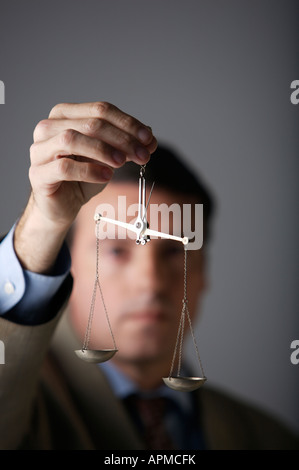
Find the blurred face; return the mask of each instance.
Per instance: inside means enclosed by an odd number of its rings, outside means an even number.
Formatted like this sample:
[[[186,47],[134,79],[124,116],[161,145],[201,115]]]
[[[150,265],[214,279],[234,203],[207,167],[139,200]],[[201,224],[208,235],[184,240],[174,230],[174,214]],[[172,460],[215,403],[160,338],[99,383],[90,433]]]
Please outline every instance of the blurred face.
[[[184,251],[183,245],[179,242],[160,239],[153,239],[144,246],[138,245],[130,237],[124,239],[106,239],[99,241],[99,278],[108,314],[118,350],[115,361],[133,363],[171,361],[174,349],[182,306],[184,280],[183,275]],[[138,201],[138,185],[130,184],[111,183],[102,193],[84,206],[78,217],[72,249],[72,271],[74,278],[74,287],[70,303],[72,320],[76,331],[82,339],[86,329],[95,277],[96,248],[95,225],[93,218],[97,205],[107,201],[115,207],[115,217],[117,218],[118,195],[126,195],[127,206]],[[205,286],[202,250],[188,251],[188,304],[190,315],[194,318],[200,296]],[[89,348],[100,349],[113,347],[99,290],[98,290]],[[154,190],[151,199],[151,203],[161,204],[163,202],[167,204],[190,202],[176,199],[174,195],[166,191]],[[129,217],[126,222],[131,222],[133,217]]]

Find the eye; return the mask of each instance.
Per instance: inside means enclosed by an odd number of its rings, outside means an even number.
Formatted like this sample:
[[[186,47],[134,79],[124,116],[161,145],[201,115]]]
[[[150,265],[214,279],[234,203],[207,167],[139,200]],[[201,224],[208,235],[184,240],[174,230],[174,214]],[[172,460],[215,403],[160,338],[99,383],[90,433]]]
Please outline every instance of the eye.
[[[183,250],[181,244],[174,242],[173,243],[169,243],[163,247],[163,255],[167,257],[174,258],[179,258],[183,256]]]
[[[127,246],[126,246],[122,244],[112,244],[108,246],[107,246],[105,250],[106,254],[113,260],[119,262],[121,262],[129,260],[130,256],[130,251]]]
[[[110,250],[110,254],[116,257],[120,257],[125,255],[126,254],[126,250],[124,248],[120,247],[112,247]]]
[[[170,256],[182,256],[182,251],[181,247],[172,247],[167,250],[167,254]]]

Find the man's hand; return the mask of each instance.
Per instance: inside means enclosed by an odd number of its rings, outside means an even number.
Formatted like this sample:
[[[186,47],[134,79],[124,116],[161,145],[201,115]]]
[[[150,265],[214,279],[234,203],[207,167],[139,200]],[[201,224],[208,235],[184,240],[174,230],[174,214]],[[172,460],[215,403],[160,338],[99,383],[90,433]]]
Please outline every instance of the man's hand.
[[[110,104],[105,102],[94,102],[96,103],[60,104],[54,107],[50,113],[49,118],[38,123],[34,131],[34,141],[30,150],[31,164],[29,176],[32,187],[31,197],[24,213],[17,226],[15,234],[15,250],[24,268],[37,272],[49,272],[54,263],[66,234],[82,205],[103,189],[112,176],[114,169],[120,167],[127,161],[131,160],[139,164],[146,164],[158,145],[149,127]]]
[[[88,201],[91,197],[100,192],[113,175],[113,169],[121,166],[128,160],[132,160],[137,163],[144,164],[149,160],[150,155],[156,148],[156,141],[149,129],[134,118],[124,113],[111,104],[100,102],[95,103],[69,104],[61,104],[54,107],[51,112],[48,119],[40,122],[36,127],[34,133],[34,142],[31,148],[31,165],[29,175],[32,187],[34,202],[43,215],[57,225],[68,228],[76,216],[82,205]]]

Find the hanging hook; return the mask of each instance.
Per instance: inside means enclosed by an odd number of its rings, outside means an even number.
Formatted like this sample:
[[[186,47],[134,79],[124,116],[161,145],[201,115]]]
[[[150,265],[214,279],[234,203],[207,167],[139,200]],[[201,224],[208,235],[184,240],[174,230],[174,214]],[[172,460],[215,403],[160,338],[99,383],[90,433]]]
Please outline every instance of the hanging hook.
[[[145,173],[146,164],[142,165],[140,167],[140,177],[143,177]]]

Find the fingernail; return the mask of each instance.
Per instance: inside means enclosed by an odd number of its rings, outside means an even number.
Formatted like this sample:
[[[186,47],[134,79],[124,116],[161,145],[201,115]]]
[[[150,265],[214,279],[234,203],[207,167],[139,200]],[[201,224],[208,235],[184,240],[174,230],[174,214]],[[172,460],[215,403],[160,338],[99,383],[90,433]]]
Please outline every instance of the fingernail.
[[[117,150],[116,149],[113,153],[112,157],[116,164],[123,164],[125,162],[126,156],[121,152]]]
[[[147,149],[143,147],[137,147],[135,150],[135,152],[138,158],[143,161],[147,160],[149,157],[149,153]]]
[[[107,167],[103,167],[101,173],[101,177],[102,175],[103,180],[107,181],[111,179],[113,175],[113,170]]]
[[[137,135],[138,135],[138,138],[141,142],[146,144],[147,143],[151,140],[152,136],[152,134],[150,130],[146,128],[140,128]]]

